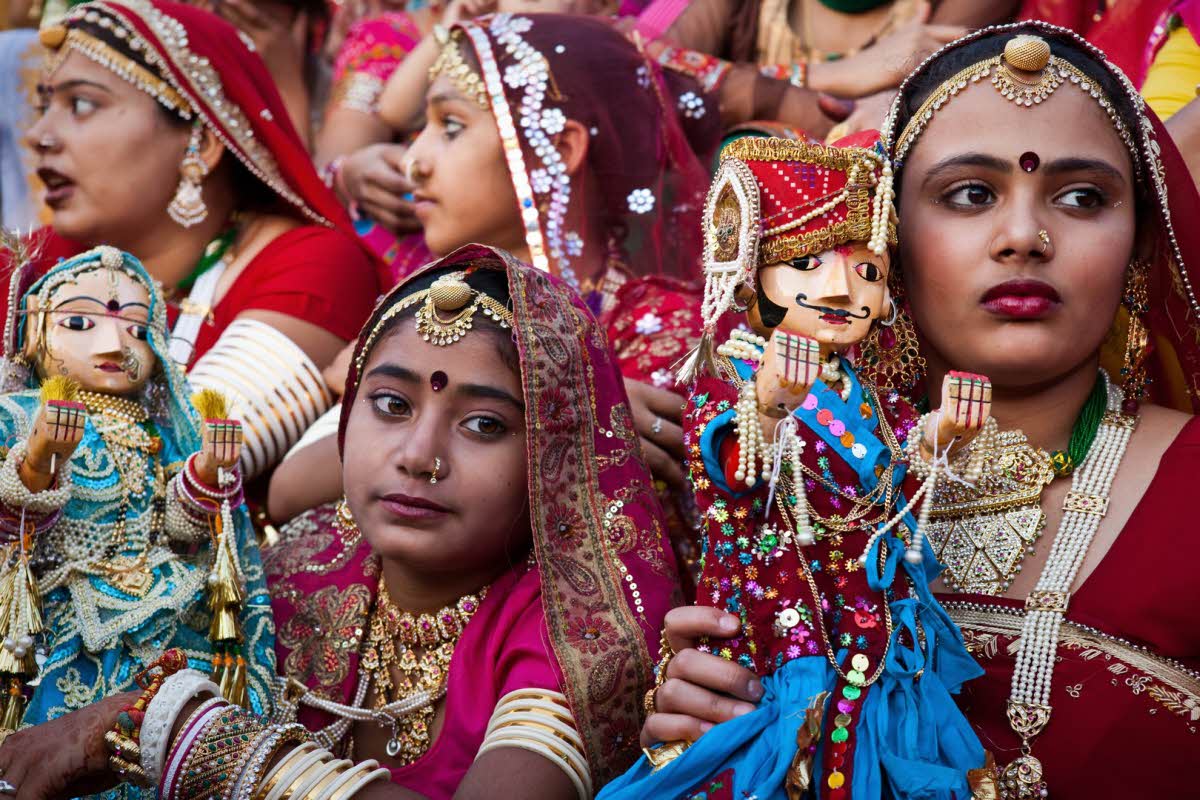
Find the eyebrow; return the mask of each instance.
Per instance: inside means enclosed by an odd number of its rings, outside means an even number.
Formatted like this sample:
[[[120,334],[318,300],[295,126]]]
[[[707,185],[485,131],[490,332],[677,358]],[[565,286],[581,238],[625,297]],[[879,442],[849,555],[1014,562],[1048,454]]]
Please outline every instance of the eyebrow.
[[[89,296],[74,296],[65,299],[58,303],[52,310],[57,310],[68,303],[76,301],[88,301],[93,302],[107,309],[107,303],[97,298]],[[132,301],[118,306],[118,310],[124,310],[131,307],[141,307],[149,311],[149,306],[145,303],[138,301]]]
[[[483,384],[461,383],[455,387],[455,394],[467,397],[498,400],[510,404],[523,413],[525,407],[523,403],[507,391],[496,387]],[[391,363],[386,363],[373,368],[366,374],[365,379],[375,376],[388,377],[410,383],[417,384],[422,382],[421,377],[415,372],[407,368]]]
[[[395,364],[389,363],[384,363],[370,370],[365,377],[369,378],[377,375],[383,377],[389,377],[411,383],[419,383],[420,379],[418,375],[413,371]]]
[[[52,93],[58,91],[68,90],[82,86],[86,86],[98,89],[110,94],[114,93],[111,88],[102,84],[92,81],[84,79],[70,79],[54,85],[44,84],[38,84],[37,91],[39,94]]]
[[[1115,167],[1104,160],[1078,157],[1070,157],[1052,161],[1043,167],[1044,173],[1048,176],[1059,176],[1070,173],[1089,173],[1110,178],[1125,183],[1125,176]]]
[[[458,384],[457,393],[468,397],[499,400],[510,404],[519,411],[523,413],[525,408],[524,404],[508,392],[497,387],[479,384]]]
[[[457,103],[466,102],[462,95],[452,90],[441,92],[432,96],[427,99],[427,105],[431,107],[433,106],[442,105],[449,103]]]
[[[929,183],[944,173],[964,166],[979,167],[1007,174],[1013,172],[1013,165],[1010,161],[994,156],[978,152],[968,152],[946,158],[938,162],[930,168],[925,177],[925,183]]]

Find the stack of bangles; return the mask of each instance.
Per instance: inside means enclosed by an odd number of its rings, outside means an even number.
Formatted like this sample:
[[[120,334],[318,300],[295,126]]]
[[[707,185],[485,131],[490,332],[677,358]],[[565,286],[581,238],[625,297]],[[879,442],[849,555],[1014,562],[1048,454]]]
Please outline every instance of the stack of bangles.
[[[193,520],[204,524],[209,517],[220,512],[222,505],[227,501],[231,507],[239,507],[244,500],[242,475],[237,468],[223,471],[225,486],[214,489],[200,480],[196,473],[195,463],[198,453],[193,453],[187,460],[184,467],[173,482],[175,490],[183,508]]]
[[[156,786],[162,800],[182,800],[193,798],[218,798],[228,800],[347,800],[376,780],[390,780],[390,772],[371,759],[358,764],[335,758],[332,753],[315,745],[304,727],[297,724],[276,724],[221,699],[218,688],[205,674],[186,668],[186,655],[178,649],[169,651],[138,677],[140,686],[145,675],[151,675],[139,700],[122,711],[114,728],[105,734],[113,770],[126,780],[144,787]],[[171,734],[185,708],[196,698],[209,695],[184,721],[173,741]]]

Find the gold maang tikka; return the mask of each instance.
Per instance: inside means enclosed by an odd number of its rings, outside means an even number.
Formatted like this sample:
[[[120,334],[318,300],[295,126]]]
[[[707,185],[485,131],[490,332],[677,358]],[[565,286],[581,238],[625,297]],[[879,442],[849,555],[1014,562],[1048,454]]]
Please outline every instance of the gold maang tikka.
[[[1120,116],[1117,108],[1095,80],[1065,59],[1052,55],[1049,43],[1040,36],[1017,35],[1006,43],[1003,54],[982,60],[960,71],[939,85],[910,118],[895,140],[893,161],[899,165],[936,112],[959,93],[987,78],[1001,95],[1020,107],[1030,107],[1041,104],[1063,83],[1071,83],[1090,96],[1105,110],[1120,137],[1134,157],[1134,165],[1139,163],[1133,137]],[[885,125],[885,131],[894,131],[894,116],[899,108],[894,105],[891,116]]]
[[[371,331],[358,356],[357,366],[360,370],[377,337],[391,319],[420,302],[421,306],[416,313],[416,330],[424,340],[436,346],[447,346],[458,341],[472,329],[475,315],[481,308],[484,314],[503,329],[510,329],[513,325],[513,314],[505,305],[482,292],[477,291],[465,282],[466,273],[460,270],[437,277],[428,288],[414,293],[390,308],[384,313]]]

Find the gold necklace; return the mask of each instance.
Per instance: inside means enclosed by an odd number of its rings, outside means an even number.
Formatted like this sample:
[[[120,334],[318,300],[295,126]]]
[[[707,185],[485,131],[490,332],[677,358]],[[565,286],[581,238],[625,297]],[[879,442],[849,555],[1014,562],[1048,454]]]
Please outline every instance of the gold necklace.
[[[1055,478],[1050,454],[1031,445],[1022,431],[995,432],[983,460],[983,468],[975,487],[952,481],[940,483],[934,495],[927,535],[939,560],[946,566],[945,581],[954,591],[996,595],[1003,594],[1012,584],[1026,555],[1030,554],[1045,528],[1045,516],[1040,507],[1041,493]],[[968,447],[955,458],[955,471],[962,475],[972,447]]]
[[[78,394],[88,409],[93,427],[104,442],[120,478],[123,492],[107,553],[96,565],[105,572],[114,586],[128,594],[142,597],[153,582],[146,566],[148,550],[164,527],[165,515],[166,478],[160,459],[161,439],[150,434],[143,426],[149,419],[147,412],[137,402],[120,396],[83,391]],[[145,495],[147,475],[153,482],[149,536],[136,557],[121,552],[126,546],[126,523],[132,497]],[[146,464],[147,456],[151,462],[148,470]]]
[[[370,619],[361,665],[374,689],[373,707],[377,709],[420,691],[438,692],[446,682],[455,647],[463,631],[486,595],[487,586],[476,594],[466,595],[435,613],[415,615],[398,608],[391,599],[384,581],[381,577],[375,610]],[[431,703],[395,721],[392,736],[386,747],[387,754],[402,764],[409,764],[421,757],[430,747],[430,731],[435,713],[435,704]],[[393,678],[393,668],[398,679]]]

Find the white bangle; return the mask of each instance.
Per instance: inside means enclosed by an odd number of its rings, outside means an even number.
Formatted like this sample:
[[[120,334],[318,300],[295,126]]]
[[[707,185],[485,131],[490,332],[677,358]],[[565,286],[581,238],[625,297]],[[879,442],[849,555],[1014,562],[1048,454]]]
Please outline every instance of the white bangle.
[[[13,445],[7,456],[0,465],[0,502],[14,510],[24,510],[37,515],[48,515],[62,509],[70,499],[72,489],[71,476],[70,458],[59,458],[55,477],[57,486],[37,492],[31,492],[20,478],[19,467],[28,454],[28,440],[22,440]]]
[[[228,394],[233,402],[231,417],[241,420],[245,439],[242,454],[243,474],[250,479],[274,465],[332,403],[333,398],[317,367],[291,339],[268,323],[242,317],[230,324],[213,347],[195,363],[188,377],[193,388],[212,388]]]
[[[146,709],[141,728],[139,743],[141,750],[141,765],[148,779],[156,785],[162,774],[172,728],[185,705],[200,694],[206,693],[217,697],[221,696],[220,688],[203,673],[192,669],[185,669],[170,676],[164,681]]]
[[[355,782],[347,788],[345,792],[335,796],[330,800],[348,800],[353,797],[367,785],[381,778],[386,781],[391,782],[391,770],[380,767],[366,775],[361,777]],[[377,762],[371,761],[363,763],[374,764],[378,767]]]
[[[329,751],[322,748],[317,748],[300,760],[288,770],[286,774],[280,777],[279,782],[265,800],[281,800],[285,791],[313,765],[333,757]],[[293,792],[291,796],[300,797],[299,793]]]
[[[538,754],[560,768],[568,777],[576,789],[580,800],[591,800],[592,796],[590,789],[584,782],[576,771],[568,766],[561,754],[542,742],[529,738],[523,737],[509,740],[493,738],[480,747],[476,760],[485,753],[494,749],[509,747],[524,749]]]
[[[290,797],[297,798],[308,798],[311,791],[332,775],[353,765],[352,761],[344,759],[339,759],[324,764],[309,778],[296,786],[295,790],[291,792]]]
[[[338,792],[341,787],[347,785],[358,777],[360,773],[368,771],[378,766],[378,763],[373,761],[365,761],[354,765],[348,770],[341,775],[328,786],[315,796],[314,800],[330,800]]]

